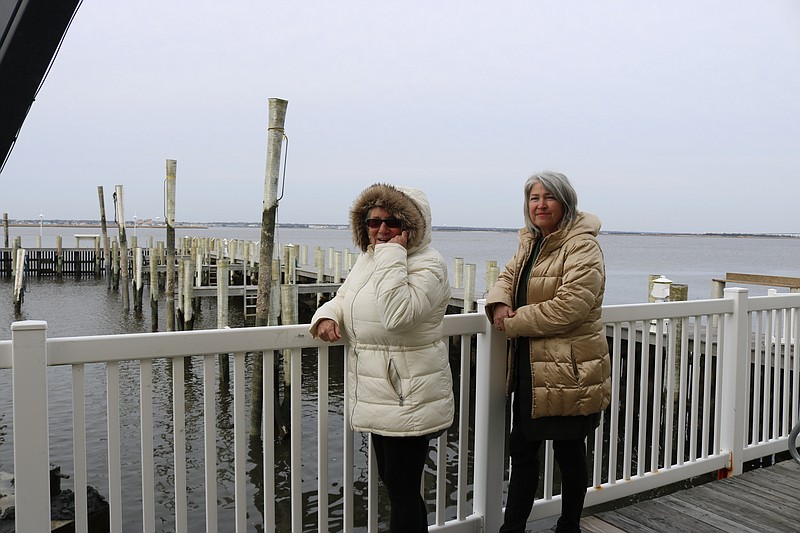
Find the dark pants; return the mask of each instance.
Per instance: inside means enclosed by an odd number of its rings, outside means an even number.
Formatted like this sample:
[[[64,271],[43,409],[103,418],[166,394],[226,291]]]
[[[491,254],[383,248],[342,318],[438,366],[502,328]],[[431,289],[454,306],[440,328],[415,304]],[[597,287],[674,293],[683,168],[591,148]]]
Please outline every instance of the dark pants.
[[[388,490],[391,511],[390,533],[412,533],[428,531],[427,512],[426,506],[421,494],[421,480],[430,440],[429,436],[411,437],[390,437],[371,434],[379,476]]]
[[[511,473],[503,525],[499,533],[523,533],[532,508],[535,494],[538,486],[540,469],[539,451],[543,441],[539,440],[527,441],[522,431],[513,429],[510,435],[509,448],[511,460]],[[588,480],[586,452],[584,438],[572,440],[553,440],[554,455],[561,471],[562,509],[555,531],[561,533],[580,532],[580,522]]]

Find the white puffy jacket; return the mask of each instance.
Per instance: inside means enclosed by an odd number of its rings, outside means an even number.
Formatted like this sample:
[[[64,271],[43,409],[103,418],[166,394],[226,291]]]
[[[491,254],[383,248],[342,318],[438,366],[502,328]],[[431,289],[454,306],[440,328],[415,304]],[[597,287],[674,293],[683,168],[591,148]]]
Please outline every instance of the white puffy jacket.
[[[351,225],[356,243],[362,247],[362,252],[336,296],[319,308],[312,318],[310,332],[315,336],[319,321],[326,318],[336,321],[348,346],[348,372],[351,427],[355,430],[390,436],[416,436],[430,434],[449,427],[453,422],[454,404],[448,350],[442,338],[442,321],[451,295],[446,264],[440,254],[431,247],[430,207],[423,193],[415,189],[378,184],[365,190],[351,209]],[[380,206],[402,220],[409,231],[408,250],[399,244],[389,243],[373,246],[364,240],[366,233],[363,222],[370,208]]]

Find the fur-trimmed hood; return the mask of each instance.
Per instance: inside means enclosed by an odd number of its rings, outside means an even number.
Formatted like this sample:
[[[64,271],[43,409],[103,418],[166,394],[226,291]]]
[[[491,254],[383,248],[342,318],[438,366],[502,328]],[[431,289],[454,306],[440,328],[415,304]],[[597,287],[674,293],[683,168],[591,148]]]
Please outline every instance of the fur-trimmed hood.
[[[424,193],[417,189],[408,187],[377,183],[363,190],[353,203],[350,212],[350,226],[355,245],[364,252],[368,250],[370,243],[368,229],[365,222],[370,210],[375,207],[381,207],[402,221],[404,230],[408,231],[408,252],[412,253],[430,244],[431,240],[431,212],[429,203]]]

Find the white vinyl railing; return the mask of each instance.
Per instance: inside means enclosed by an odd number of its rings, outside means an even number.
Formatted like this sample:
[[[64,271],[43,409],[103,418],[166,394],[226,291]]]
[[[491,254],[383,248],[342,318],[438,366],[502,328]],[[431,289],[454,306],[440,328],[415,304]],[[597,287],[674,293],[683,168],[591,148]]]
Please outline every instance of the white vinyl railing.
[[[383,512],[368,439],[348,429],[345,415],[348,411],[343,349],[310,339],[306,325],[47,339],[44,321],[14,322],[11,341],[0,341],[0,373],[13,368],[13,433],[17,531],[46,531],[50,524],[48,467],[56,441],[69,443],[76,505],[76,532],[88,532],[86,493],[88,485],[102,485],[110,505],[110,531],[342,531],[377,531]],[[607,502],[710,472],[741,473],[744,462],[788,450],[788,434],[798,421],[798,323],[800,294],[748,298],[746,289],[727,289],[723,299],[608,306],[603,309],[612,356],[612,402],[588,446],[593,472],[585,506]],[[491,329],[481,307],[478,312],[444,318],[456,383],[457,418],[453,429],[434,442],[423,489],[431,512],[431,531],[465,532],[498,531],[509,470],[506,453],[505,336]],[[279,353],[290,358],[281,378],[293,384],[288,390],[290,441],[275,443],[275,359]],[[551,445],[545,446],[544,492],[536,499],[532,519],[558,515],[561,506]],[[261,437],[251,438],[249,426],[251,362],[262,357],[264,395]],[[48,413],[55,402],[70,402],[70,435]],[[68,398],[47,398],[56,380],[70,381]],[[220,355],[230,356],[231,384],[220,383]],[[105,392],[96,395],[91,375],[99,373]],[[102,438],[96,439],[96,424],[106,424]],[[97,472],[98,455],[105,466]]]

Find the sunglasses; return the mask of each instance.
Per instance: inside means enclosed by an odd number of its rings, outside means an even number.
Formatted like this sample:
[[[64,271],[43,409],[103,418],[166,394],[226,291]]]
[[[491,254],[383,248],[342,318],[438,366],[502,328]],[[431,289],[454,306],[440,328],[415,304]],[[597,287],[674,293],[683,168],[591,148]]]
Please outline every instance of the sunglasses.
[[[365,222],[369,228],[376,229],[380,228],[382,224],[386,224],[387,228],[393,229],[397,229],[402,227],[402,221],[397,218],[388,218],[384,219],[378,218],[368,218]]]

